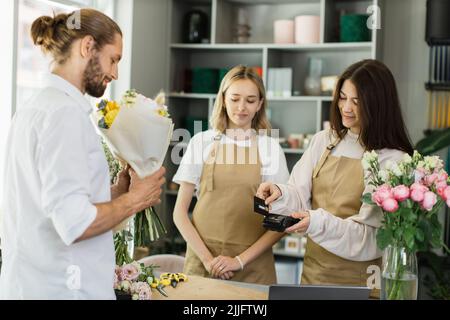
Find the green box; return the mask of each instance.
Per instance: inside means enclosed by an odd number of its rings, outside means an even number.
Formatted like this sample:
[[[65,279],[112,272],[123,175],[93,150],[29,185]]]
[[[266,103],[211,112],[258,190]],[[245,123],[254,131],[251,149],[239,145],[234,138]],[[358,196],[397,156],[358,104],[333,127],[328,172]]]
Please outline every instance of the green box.
[[[218,79],[218,87],[220,87],[220,85],[223,79],[228,72],[230,70],[226,68],[221,68],[220,70],[219,68]]]
[[[364,14],[348,14],[340,16],[340,42],[365,42],[371,40],[371,31],[367,26],[367,21],[370,15]]]
[[[218,84],[219,69],[207,68],[193,68],[192,73],[192,93],[217,93],[219,87]]]

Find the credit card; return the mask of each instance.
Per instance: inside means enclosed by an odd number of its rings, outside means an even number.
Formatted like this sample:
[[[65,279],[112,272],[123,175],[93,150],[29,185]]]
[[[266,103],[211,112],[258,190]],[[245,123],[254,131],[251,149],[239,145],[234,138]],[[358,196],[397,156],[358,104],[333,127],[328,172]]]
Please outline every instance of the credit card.
[[[260,214],[264,215],[268,215],[269,213],[269,207],[265,204],[265,200],[255,196],[254,199],[254,211]]]

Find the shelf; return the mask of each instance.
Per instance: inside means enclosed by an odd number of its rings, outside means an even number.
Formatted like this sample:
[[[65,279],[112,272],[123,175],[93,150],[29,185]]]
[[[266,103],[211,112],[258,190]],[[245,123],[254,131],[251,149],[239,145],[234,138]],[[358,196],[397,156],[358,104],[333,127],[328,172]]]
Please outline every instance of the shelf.
[[[291,154],[302,154],[306,151],[303,149],[297,149],[287,148],[283,148],[284,153]]]
[[[450,82],[443,82],[433,83],[427,82],[425,85],[426,90],[433,91],[450,91]]]
[[[173,92],[168,95],[170,99],[171,98],[177,98],[196,99],[212,99],[216,98],[216,94],[212,94],[196,93],[181,93]]]
[[[285,97],[287,98],[279,97],[275,97],[267,98],[267,101],[280,102],[308,102],[313,101],[311,102],[318,101],[328,101],[332,102],[333,98],[332,96],[293,96],[289,97]]]
[[[303,259],[303,254],[296,252],[289,252],[283,249],[273,249],[273,254],[276,256],[292,257],[293,258]]]
[[[348,42],[344,43],[336,42],[330,42],[328,43],[320,43],[303,45],[299,44],[275,44],[271,43],[263,44],[241,44],[227,43],[205,44],[198,44],[176,43],[171,44],[170,48],[177,49],[204,50],[261,50],[268,49],[272,50],[295,51],[332,51],[339,50],[343,51],[359,49],[363,49],[372,50],[372,42]]]
[[[304,102],[315,101],[327,101],[331,102],[334,98],[331,96],[292,96],[290,97],[275,97],[267,98],[267,101],[280,102],[299,102],[306,101]],[[215,99],[217,94],[188,93],[178,93],[174,92],[169,94],[169,98],[173,98],[196,99]]]
[[[165,190],[165,193],[168,195],[177,196],[178,194],[178,190],[167,190],[169,189]]]

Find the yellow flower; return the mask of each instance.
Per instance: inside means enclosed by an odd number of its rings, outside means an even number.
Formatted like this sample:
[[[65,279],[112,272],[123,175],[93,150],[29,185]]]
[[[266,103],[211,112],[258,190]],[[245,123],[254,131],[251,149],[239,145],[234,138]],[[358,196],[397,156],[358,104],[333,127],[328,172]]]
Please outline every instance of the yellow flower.
[[[106,106],[106,112],[108,113],[113,110],[118,110],[120,108],[118,104],[114,101],[109,101]]]
[[[169,117],[169,114],[167,110],[163,109],[158,109],[157,112],[160,116],[167,117]]]
[[[119,109],[114,109],[110,111],[105,115],[105,121],[108,128],[110,128],[116,117],[119,111]]]

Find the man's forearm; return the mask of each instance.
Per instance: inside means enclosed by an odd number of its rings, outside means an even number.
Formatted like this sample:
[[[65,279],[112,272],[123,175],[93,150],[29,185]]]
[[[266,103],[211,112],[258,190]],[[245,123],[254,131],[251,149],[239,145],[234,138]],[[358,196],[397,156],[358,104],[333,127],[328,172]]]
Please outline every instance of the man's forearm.
[[[77,239],[76,242],[82,241],[99,235],[104,233],[112,229],[122,221],[135,213],[128,194],[124,194],[119,196],[111,201],[106,203],[95,204],[97,211],[97,215],[94,221],[82,235],[82,236]]]

